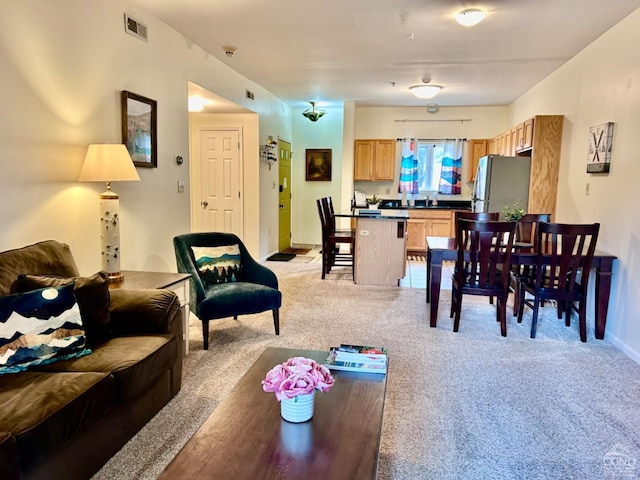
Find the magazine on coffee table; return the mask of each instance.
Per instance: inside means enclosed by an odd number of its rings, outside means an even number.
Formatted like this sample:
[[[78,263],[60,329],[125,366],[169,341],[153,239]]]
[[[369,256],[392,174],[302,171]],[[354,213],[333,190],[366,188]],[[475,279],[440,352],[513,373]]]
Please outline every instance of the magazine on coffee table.
[[[327,360],[325,364],[328,368],[336,370],[353,371],[372,373],[386,373],[387,361],[387,357],[386,348],[343,344],[340,347],[331,347]]]

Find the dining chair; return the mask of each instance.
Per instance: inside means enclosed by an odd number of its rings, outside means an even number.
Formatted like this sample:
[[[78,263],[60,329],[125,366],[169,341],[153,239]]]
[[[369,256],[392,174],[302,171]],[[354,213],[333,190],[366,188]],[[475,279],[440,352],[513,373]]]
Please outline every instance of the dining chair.
[[[516,234],[516,248],[523,253],[536,251],[536,231],[537,225],[541,222],[550,222],[551,218],[551,213],[544,214],[528,213],[523,216],[517,221]],[[510,288],[514,293],[513,316],[517,316],[521,299],[518,294],[520,290],[519,285],[520,279],[531,275],[532,269],[527,265],[511,265],[511,271]],[[530,247],[526,246],[527,243]]]
[[[458,220],[462,219],[478,221],[499,221],[499,212],[482,212],[460,211],[454,211],[454,220],[455,244],[457,247],[459,237],[457,233],[458,232],[457,228]],[[463,243],[465,243],[467,239],[463,238]]]
[[[457,224],[459,219],[464,219],[478,221],[499,221],[499,212],[482,212],[460,211],[454,211],[454,227],[455,237],[454,246],[457,247],[459,241],[459,237],[457,233]],[[463,245],[466,245],[468,242],[468,238],[462,238]],[[489,300],[490,304],[493,304],[493,297],[489,295]]]
[[[453,331],[458,332],[461,313],[463,294],[496,297],[497,301],[496,310],[496,319],[500,324],[501,336],[507,336],[506,313],[506,306],[509,290],[509,282],[508,267],[515,238],[516,222],[482,221],[459,219],[456,225],[457,238],[466,238],[466,242],[459,242],[457,246],[457,257],[452,280],[452,297],[450,317],[454,317]]]
[[[352,269],[352,279],[355,279],[355,235],[353,231],[340,231],[335,229],[335,217],[331,210],[330,197],[323,197],[316,200],[319,217],[321,222],[322,238],[322,274],[321,278],[325,279],[326,274],[330,273],[333,266],[350,266]],[[343,252],[340,248],[341,244],[346,244],[350,247],[348,252]]]
[[[533,310],[530,337],[535,339],[540,302],[544,300],[555,300],[558,305],[558,319],[565,313],[565,325],[570,327],[570,317],[573,310],[577,311],[579,319],[579,328],[581,341],[586,342],[586,311],[588,284],[592,260],[598,236],[600,224],[563,224],[540,222],[537,227],[536,240],[536,261],[534,267],[535,275],[522,278],[520,282],[520,303],[518,313],[518,322],[521,323],[525,304]],[[528,300],[524,295],[528,293],[534,298]]]

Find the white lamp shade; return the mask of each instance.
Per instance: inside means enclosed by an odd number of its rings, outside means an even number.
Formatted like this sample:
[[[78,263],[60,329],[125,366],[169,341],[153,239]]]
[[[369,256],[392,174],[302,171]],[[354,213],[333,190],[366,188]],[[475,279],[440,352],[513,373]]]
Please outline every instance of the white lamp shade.
[[[425,85],[416,85],[409,87],[410,91],[418,98],[423,99],[428,99],[432,98],[440,92],[443,87],[438,85],[423,84]]]
[[[480,23],[486,16],[486,12],[476,9],[466,9],[456,14],[456,21],[461,25],[468,27],[476,25]]]
[[[102,181],[106,182],[121,181],[139,181],[140,178],[125,145],[121,144],[93,144],[88,147],[83,166],[80,174],[79,181]]]

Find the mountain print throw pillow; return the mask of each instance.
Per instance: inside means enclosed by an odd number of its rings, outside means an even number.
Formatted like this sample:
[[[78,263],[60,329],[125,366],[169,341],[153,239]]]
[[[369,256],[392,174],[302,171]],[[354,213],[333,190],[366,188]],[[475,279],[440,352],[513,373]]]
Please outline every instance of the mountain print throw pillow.
[[[22,294],[8,295],[0,298],[0,374],[20,372],[30,367],[78,357],[91,353],[85,346],[86,340],[79,309],[74,296],[74,284],[59,287],[49,287]]]
[[[196,262],[196,266],[203,281],[207,285],[213,285],[217,284],[237,281],[241,266],[241,255],[239,245],[238,244],[214,247],[192,247],[193,254]]]

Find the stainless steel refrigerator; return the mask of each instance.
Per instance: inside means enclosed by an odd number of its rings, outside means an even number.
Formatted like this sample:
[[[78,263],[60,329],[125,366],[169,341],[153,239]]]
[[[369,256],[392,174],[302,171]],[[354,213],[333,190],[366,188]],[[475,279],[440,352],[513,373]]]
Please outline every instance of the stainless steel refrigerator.
[[[500,212],[500,218],[504,219],[503,211],[505,207],[511,207],[517,202],[526,212],[528,202],[531,158],[518,156],[512,157],[493,155],[488,155],[479,159],[473,193],[473,209],[477,212]]]

